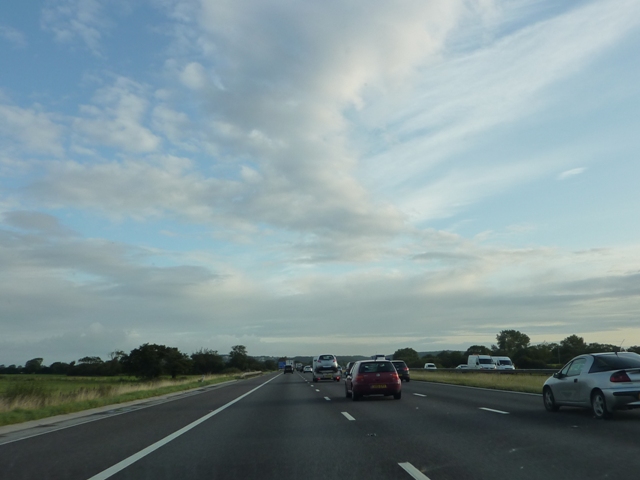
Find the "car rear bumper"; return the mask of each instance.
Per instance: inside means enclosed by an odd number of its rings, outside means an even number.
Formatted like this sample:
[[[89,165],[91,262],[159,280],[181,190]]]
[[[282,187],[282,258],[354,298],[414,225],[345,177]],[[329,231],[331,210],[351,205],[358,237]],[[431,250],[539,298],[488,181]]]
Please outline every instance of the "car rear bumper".
[[[636,387],[636,388],[624,390],[624,389],[609,390],[609,389],[603,391],[606,399],[609,410],[628,408],[640,408],[640,389]]]
[[[359,385],[353,387],[353,393],[360,395],[391,395],[399,393],[401,390],[400,384],[391,384],[386,386],[386,388],[373,388],[370,386],[363,386]]]

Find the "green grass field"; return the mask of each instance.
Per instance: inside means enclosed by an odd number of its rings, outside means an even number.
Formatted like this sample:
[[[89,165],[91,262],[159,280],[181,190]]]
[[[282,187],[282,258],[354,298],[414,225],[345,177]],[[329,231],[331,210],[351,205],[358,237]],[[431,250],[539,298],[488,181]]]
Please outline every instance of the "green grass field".
[[[530,374],[501,374],[469,372],[452,372],[426,371],[415,369],[410,372],[412,380],[420,380],[434,382],[478,387],[532,393],[541,393],[543,384],[550,375]]]
[[[50,375],[0,375],[0,426],[17,423],[114,404],[126,402],[205,386],[239,378],[239,375],[207,375],[203,382],[201,376],[189,376],[174,380],[166,378],[151,382],[144,382],[132,377],[73,377]]]

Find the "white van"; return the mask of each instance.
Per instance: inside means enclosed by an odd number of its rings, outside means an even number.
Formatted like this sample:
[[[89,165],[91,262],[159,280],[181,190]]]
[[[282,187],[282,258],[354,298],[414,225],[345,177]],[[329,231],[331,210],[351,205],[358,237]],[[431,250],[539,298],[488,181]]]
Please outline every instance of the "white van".
[[[435,364],[433,363],[425,363],[424,368],[426,370],[436,370],[437,368]]]
[[[468,369],[485,370],[495,370],[496,366],[492,359],[492,357],[488,355],[468,355]]]
[[[492,358],[495,365],[496,365],[496,369],[501,370],[515,370],[515,368],[510,358],[506,356],[493,356]]]

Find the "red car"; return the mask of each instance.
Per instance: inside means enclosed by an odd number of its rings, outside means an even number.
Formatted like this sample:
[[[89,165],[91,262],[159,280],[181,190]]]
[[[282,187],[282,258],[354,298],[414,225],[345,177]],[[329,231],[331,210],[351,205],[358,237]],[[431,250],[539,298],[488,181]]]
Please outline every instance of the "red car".
[[[393,395],[395,399],[400,399],[402,385],[396,369],[390,360],[364,360],[355,363],[345,380],[345,393],[346,397],[356,401],[364,395],[382,395],[386,396]]]

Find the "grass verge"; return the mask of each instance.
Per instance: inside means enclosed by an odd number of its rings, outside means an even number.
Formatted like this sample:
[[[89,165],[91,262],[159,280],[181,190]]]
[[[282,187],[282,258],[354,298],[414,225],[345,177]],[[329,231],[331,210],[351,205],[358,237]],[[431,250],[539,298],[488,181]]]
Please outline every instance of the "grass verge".
[[[411,370],[411,380],[419,380],[433,382],[477,387],[531,393],[541,393],[543,384],[549,376],[538,374],[505,374],[457,372],[419,371]]]
[[[151,382],[142,382],[133,378],[121,377],[105,377],[89,378],[36,375],[24,376],[0,376],[0,426],[18,423],[110,405],[148,398],[215,384],[234,379],[239,379],[240,375],[212,375],[204,378],[200,376],[184,377],[176,380],[164,379]]]

